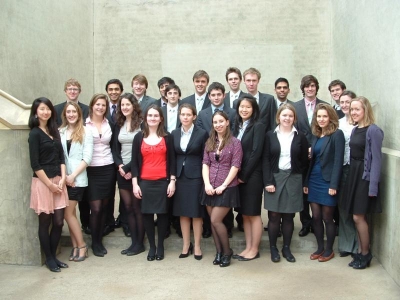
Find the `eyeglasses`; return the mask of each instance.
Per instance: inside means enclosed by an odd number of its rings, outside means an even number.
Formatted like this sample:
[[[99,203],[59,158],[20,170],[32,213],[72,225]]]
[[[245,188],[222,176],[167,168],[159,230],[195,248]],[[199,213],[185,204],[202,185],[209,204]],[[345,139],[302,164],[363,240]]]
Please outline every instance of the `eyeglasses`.
[[[70,92],[77,92],[80,90],[77,88],[67,88],[66,90]]]

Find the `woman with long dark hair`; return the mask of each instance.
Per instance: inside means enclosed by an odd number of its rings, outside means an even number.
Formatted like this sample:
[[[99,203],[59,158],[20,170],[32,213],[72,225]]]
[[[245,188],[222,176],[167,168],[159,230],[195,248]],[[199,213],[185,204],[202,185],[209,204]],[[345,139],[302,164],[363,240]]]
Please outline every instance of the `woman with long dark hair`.
[[[132,148],[131,167],[133,191],[135,197],[142,200],[141,209],[143,216],[145,230],[150,246],[147,257],[147,261],[164,260],[164,241],[169,224],[168,215],[169,201],[175,192],[176,170],[175,152],[171,135],[166,132],[164,128],[164,119],[161,108],[152,103],[147,109],[144,116],[143,127],[143,131],[136,134],[133,141]],[[155,233],[154,214],[157,214],[158,242],[156,248],[155,237]]]
[[[56,121],[56,113],[50,100],[46,98],[42,97],[33,101],[28,124],[31,130],[29,134],[29,147],[30,161],[33,171],[33,175],[31,187],[30,207],[38,214],[39,220],[39,228],[38,232],[40,244],[46,259],[45,263],[51,272],[61,272],[60,268],[66,268],[69,266],[56,258],[56,251],[61,235],[64,219],[64,209],[68,204],[68,193],[65,185],[66,177],[66,170],[64,156]]]
[[[62,123],[60,130],[61,141],[63,148],[66,167],[66,181],[69,198],[69,205],[65,211],[65,219],[68,225],[73,248],[70,255],[69,260],[77,262],[83,261],[88,255],[88,248],[83,238],[79,223],[76,214],[76,206],[78,202],[82,201],[83,195],[88,183],[86,168],[91,162],[93,151],[93,137],[91,132],[83,126],[82,113],[80,106],[76,103],[72,102],[68,102],[63,109],[61,117]]]
[[[212,128],[210,132],[210,136],[206,143],[203,159],[203,168],[202,172],[204,184],[204,189],[201,204],[206,205],[207,211],[210,216],[212,233],[217,253],[213,262],[214,265],[220,265],[220,267],[226,267],[230,265],[231,259],[233,252],[230,247],[227,229],[222,220],[233,207],[240,207],[240,199],[238,187],[239,182],[237,176],[239,170],[240,170],[243,152],[240,142],[237,138],[233,137],[230,130],[229,117],[224,111],[216,111],[212,117]]]
[[[141,211],[141,200],[134,197],[133,192],[131,167],[132,147],[133,140],[136,134],[140,132],[140,126],[142,121],[140,105],[132,93],[124,93],[119,99],[117,111],[117,119],[114,134],[114,144],[113,151],[114,161],[118,169],[117,176],[118,186],[121,197],[126,209],[129,228],[131,235],[131,244],[128,248],[121,251],[121,254],[125,254],[128,256],[136,255],[145,251],[143,243],[144,235],[144,230],[143,219]]]
[[[243,226],[245,234],[246,248],[239,254],[232,257],[241,261],[249,261],[260,257],[259,252],[259,247],[263,230],[261,216],[261,209],[263,189],[262,168],[262,155],[263,151],[266,127],[263,123],[259,122],[259,107],[255,98],[248,94],[244,94],[238,99],[236,118],[233,135],[240,140],[243,152],[242,166],[238,174],[240,201],[240,208],[235,209],[243,215]]]

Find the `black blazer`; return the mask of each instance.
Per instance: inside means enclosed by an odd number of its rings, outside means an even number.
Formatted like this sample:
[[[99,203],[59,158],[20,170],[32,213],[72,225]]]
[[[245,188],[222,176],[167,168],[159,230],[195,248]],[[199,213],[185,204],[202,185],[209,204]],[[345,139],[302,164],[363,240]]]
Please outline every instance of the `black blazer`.
[[[167,110],[168,106],[163,106],[165,107],[161,107],[162,113],[163,111],[164,123],[164,127],[167,132],[168,128],[168,123]],[[176,127],[174,129],[178,128],[182,125],[181,124],[179,116],[179,106],[176,107],[178,111],[177,116],[177,120]]]
[[[162,105],[162,101],[160,97],[159,99],[155,101],[155,104],[160,107],[164,107]]]
[[[61,118],[62,112],[67,102],[68,101],[61,103],[54,106],[55,112],[56,110],[57,120],[56,119],[58,127],[59,126],[62,124],[62,120]],[[89,115],[89,107],[86,105],[80,102],[78,102],[78,104],[80,107],[82,111],[83,118],[82,120],[84,125],[86,119]]]
[[[271,115],[272,105],[274,105],[274,98],[272,95],[266,94],[259,92],[259,101],[258,105],[259,105],[260,114],[259,121],[266,125],[266,131],[272,130],[271,125],[271,120],[272,116]],[[237,103],[239,99],[236,99],[233,104],[235,109],[236,109],[237,105]]]
[[[236,110],[235,102],[237,99],[233,102],[234,107],[231,107],[230,102],[230,92],[229,92],[225,94],[224,102],[224,106],[226,106],[230,108],[232,108]],[[242,91],[240,91],[238,100],[242,95],[243,94],[245,93]]]
[[[312,133],[310,125],[308,121],[307,111],[306,110],[304,97],[303,99],[296,102],[294,104],[297,116],[297,121],[295,125],[296,128],[302,133],[306,136],[309,146],[311,145],[311,141],[313,136]],[[328,104],[328,103],[317,98],[316,103],[316,105],[320,103],[323,103]]]
[[[261,165],[264,144],[265,134],[265,126],[262,122],[257,122],[252,125],[247,127],[242,137],[241,142],[243,153],[241,168],[238,174],[238,178],[242,180],[243,182],[247,182],[249,178],[255,170],[261,170]]]
[[[181,175],[183,167],[183,163],[185,163],[185,176],[189,178],[202,178],[202,161],[204,152],[205,144],[208,138],[208,133],[203,129],[195,125],[185,152],[183,152],[180,146],[181,138],[181,128],[174,129],[171,134],[173,138],[174,148],[176,156],[176,174],[179,179]]]
[[[271,121],[270,130],[275,130],[278,124],[276,122],[276,115],[278,110],[277,103],[276,99],[274,99],[273,105],[271,107]],[[287,100],[287,103],[293,105],[294,105],[294,102],[289,100]]]
[[[123,164],[122,158],[121,155],[121,144],[118,139],[119,134],[121,129],[121,127],[116,124],[115,124],[113,132],[113,143],[111,148],[114,161],[115,165],[118,170],[119,165]],[[131,172],[131,162],[130,162],[125,165],[121,168],[123,169],[125,173]]]
[[[198,115],[196,124],[201,128],[202,128],[209,134],[212,127],[212,115],[213,115],[212,111],[212,107],[211,106],[199,112]],[[236,112],[235,110],[228,107],[224,106],[223,111],[228,115],[230,123],[230,127],[232,131],[234,129],[233,128]]]
[[[341,176],[344,157],[345,141],[344,135],[342,131],[338,128],[332,135],[326,136],[324,140],[321,148],[320,159],[320,163],[322,174],[324,180],[330,182],[330,188],[333,189],[338,190],[340,183]],[[312,169],[315,162],[314,151],[315,145],[318,140],[317,136],[313,136],[311,147],[311,158],[310,165],[307,176],[304,186],[308,187],[308,180]]]
[[[139,102],[141,110],[142,110],[142,115],[144,116],[146,109],[152,104],[156,104],[156,99],[153,98],[149,96],[145,95],[144,95],[142,99],[143,100]]]
[[[141,152],[141,147],[143,140],[143,132],[140,132],[135,135],[132,146],[131,170],[132,178],[135,177],[140,178],[141,170],[142,170],[143,158]],[[171,175],[176,175],[176,162],[175,153],[174,149],[172,136],[168,133],[164,138],[166,143],[167,151],[166,158],[167,164],[167,180],[169,180]]]
[[[193,94],[181,100],[180,105],[184,103],[188,103],[192,105],[196,108],[196,103],[195,94]],[[203,110],[209,107],[210,107],[211,103],[208,96],[208,93],[206,93],[205,99],[201,110]],[[196,113],[199,114],[199,112]]]
[[[273,175],[273,173],[279,173],[279,160],[281,152],[281,146],[278,138],[277,133],[271,130],[266,135],[264,146],[263,165],[263,178],[264,186],[272,185],[277,186]],[[306,137],[300,132],[296,133],[295,131],[290,150],[291,160],[291,173],[302,174],[302,176],[304,181],[306,175],[309,162],[308,157],[308,143]]]

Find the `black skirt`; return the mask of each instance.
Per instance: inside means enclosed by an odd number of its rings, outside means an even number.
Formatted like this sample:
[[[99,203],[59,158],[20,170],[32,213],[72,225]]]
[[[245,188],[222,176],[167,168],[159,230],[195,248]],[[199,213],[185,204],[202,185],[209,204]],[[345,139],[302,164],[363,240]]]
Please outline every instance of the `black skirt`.
[[[240,207],[235,209],[238,212],[244,215],[251,216],[257,216],[261,215],[263,188],[262,174],[261,170],[255,170],[249,178],[247,182],[239,184],[240,203]]]
[[[85,192],[86,187],[73,187],[67,186],[67,190],[68,194],[70,200],[78,201],[78,202],[82,201],[84,192]]]
[[[169,182],[165,179],[158,180],[139,180],[139,186],[141,190],[142,194],[141,210],[143,214],[164,214],[168,213],[168,211],[170,200],[167,196],[167,189]]]
[[[231,187],[227,187],[223,193],[219,195],[215,194],[211,196],[206,194],[205,190],[203,187],[202,192],[202,197],[201,204],[204,205],[214,207],[240,207],[240,199],[238,186],[235,186]]]
[[[132,191],[133,190],[132,179],[126,180],[124,177],[123,178],[117,170],[117,177],[118,187],[119,189],[130,190]]]
[[[88,201],[100,200],[109,199],[113,199],[115,195],[116,171],[115,165],[113,164],[103,166],[99,166],[87,167],[88,183]]]

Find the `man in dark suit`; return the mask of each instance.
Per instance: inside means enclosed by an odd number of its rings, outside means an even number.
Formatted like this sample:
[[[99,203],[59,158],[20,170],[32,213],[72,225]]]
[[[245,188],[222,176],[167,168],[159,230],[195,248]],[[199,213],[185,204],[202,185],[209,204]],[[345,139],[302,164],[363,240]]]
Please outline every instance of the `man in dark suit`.
[[[164,119],[164,126],[166,130],[170,133],[175,129],[181,126],[178,110],[179,110],[179,105],[181,94],[181,90],[176,84],[172,84],[167,86],[165,90],[166,96],[168,102],[167,106],[160,107],[163,113]]]
[[[159,89],[160,95],[161,96],[160,99],[156,100],[156,105],[160,106],[158,107],[163,107],[167,105],[168,101],[166,97],[165,90],[168,85],[170,85],[175,84],[174,80],[169,77],[164,77],[160,79],[157,84]]]
[[[242,76],[241,72],[238,68],[234,67],[231,67],[227,69],[226,74],[226,80],[228,84],[230,87],[230,91],[225,94],[224,105],[231,108],[235,109],[237,108],[233,106],[234,101],[238,99],[242,94],[244,94],[240,89],[240,85],[242,81]]]
[[[201,110],[202,110],[210,106],[210,101],[209,97],[207,93],[207,88],[209,81],[209,76],[206,71],[202,70],[200,70],[195,73],[193,77],[193,81],[195,88],[195,93],[183,99],[182,98],[181,104],[186,103],[188,103],[192,105],[196,108],[198,114]]]
[[[334,80],[329,84],[328,89],[330,93],[332,98],[335,102],[335,104],[333,106],[334,110],[335,109],[339,119],[343,117],[344,117],[344,113],[342,111],[340,107],[340,97],[343,92],[346,88],[346,86],[342,81],[337,79],[338,80]]]
[[[152,105],[150,104],[155,104],[156,100],[156,99],[153,98],[146,95],[146,91],[148,87],[148,83],[147,79],[144,75],[140,74],[133,76],[131,83],[133,93],[140,105],[142,112],[143,116],[148,106]]]
[[[287,103],[292,105],[295,103],[294,102],[287,99],[287,97],[290,92],[289,84],[288,79],[280,77],[282,78],[278,78],[275,82],[275,89],[276,97],[274,100],[274,105],[271,106],[271,127],[270,125],[271,131],[275,129],[277,125],[276,120],[276,114],[280,106]]]
[[[225,88],[222,84],[217,82],[213,82],[208,89],[208,94],[210,99],[211,105],[207,108],[203,110],[198,113],[197,121],[197,125],[205,130],[209,133],[212,127],[212,116],[216,110],[224,111],[228,115],[230,124],[231,131],[233,129],[233,125],[236,114],[235,110],[224,105]],[[224,223],[227,228],[229,237],[232,237],[232,230],[234,226],[233,222],[234,218],[232,210],[230,210],[227,215],[224,219]],[[211,236],[211,226],[209,217],[206,212],[206,216],[203,220],[203,237],[207,237]]]
[[[62,123],[62,119],[61,118],[62,112],[67,102],[73,102],[78,103],[82,111],[83,117],[83,121],[84,123],[89,114],[89,107],[78,100],[79,96],[81,92],[81,86],[79,82],[75,79],[71,78],[71,79],[67,80],[64,85],[64,91],[68,100],[64,102],[56,105],[55,104],[54,108],[57,114],[57,124],[59,127]]]
[[[312,118],[317,104],[326,102],[319,99],[316,96],[319,89],[319,83],[316,77],[312,75],[307,75],[302,78],[300,87],[302,91],[304,98],[293,104],[296,110],[297,117],[297,121],[295,125],[298,131],[302,132],[306,137],[310,148],[312,139],[311,124]],[[312,223],[312,219],[310,214],[309,205],[306,194],[303,194],[303,210],[300,214],[300,219],[302,224],[302,228],[299,233],[300,237],[306,236],[311,231]]]
[[[244,82],[248,92],[250,94],[257,99],[257,102],[259,106],[260,112],[260,116],[259,120],[266,125],[266,131],[269,131],[271,128],[271,117],[272,119],[271,112],[272,108],[271,108],[274,103],[274,97],[271,95],[258,92],[258,85],[261,78],[261,74],[256,68],[250,68],[244,72],[243,75]],[[234,108],[238,104],[236,99],[234,102]]]

